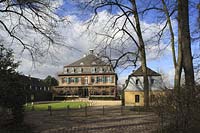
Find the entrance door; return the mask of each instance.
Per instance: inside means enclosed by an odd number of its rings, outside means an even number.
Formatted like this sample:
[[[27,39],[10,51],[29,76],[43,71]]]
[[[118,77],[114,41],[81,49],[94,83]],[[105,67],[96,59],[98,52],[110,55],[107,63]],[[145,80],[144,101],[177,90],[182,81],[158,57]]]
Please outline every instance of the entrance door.
[[[82,87],[78,89],[78,93],[79,97],[83,98],[88,97],[88,88],[86,87],[84,88]]]

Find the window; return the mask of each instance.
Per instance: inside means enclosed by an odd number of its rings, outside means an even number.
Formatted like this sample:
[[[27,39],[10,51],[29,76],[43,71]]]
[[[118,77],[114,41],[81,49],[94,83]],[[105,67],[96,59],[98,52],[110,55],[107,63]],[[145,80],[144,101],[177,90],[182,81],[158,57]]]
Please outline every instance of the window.
[[[138,85],[140,80],[138,79],[136,79],[136,85]]]
[[[107,80],[106,76],[103,76],[102,79],[103,83],[106,83],[107,81]]]
[[[65,82],[65,78],[64,78],[61,79],[63,84]]]
[[[96,68],[94,67],[92,67],[91,72],[94,73],[96,72]]]
[[[110,71],[112,72],[112,67],[110,67]]]
[[[114,77],[112,76],[110,76],[109,81],[110,79],[110,83],[114,83]]]
[[[69,71],[69,69],[68,68],[64,68],[64,73],[68,73]]]
[[[83,61],[82,63],[81,61],[80,65],[84,65]]]
[[[98,82],[102,82],[102,77],[99,77],[98,80]]]
[[[79,82],[79,78],[77,76],[74,81],[76,82],[74,83],[78,83]]]
[[[154,79],[151,79],[151,84],[155,83],[154,82]]]
[[[71,78],[70,82],[74,83],[75,82],[75,78]]]
[[[88,77],[85,77],[85,84],[88,84]]]
[[[81,84],[84,84],[85,82],[85,78],[83,76],[81,79]]]
[[[103,67],[102,69],[101,66],[99,72],[101,73],[105,71]]]
[[[75,73],[76,69],[75,68],[71,68],[71,73]]]
[[[71,68],[71,73],[74,73],[74,68]]]
[[[96,77],[96,83],[100,82],[99,81],[99,77]]]
[[[110,77],[107,77],[107,81],[111,83],[112,83],[112,76],[108,76]]]
[[[91,77],[91,82],[94,83],[95,82],[95,78],[93,77]]]
[[[139,103],[140,100],[140,96],[139,95],[135,95],[135,103]]]
[[[107,77],[107,82],[110,82],[110,77]]]
[[[65,78],[66,82],[69,84],[70,84],[70,80],[72,79],[69,78]]]
[[[79,69],[78,73],[82,73],[83,72],[83,68],[79,68]]]

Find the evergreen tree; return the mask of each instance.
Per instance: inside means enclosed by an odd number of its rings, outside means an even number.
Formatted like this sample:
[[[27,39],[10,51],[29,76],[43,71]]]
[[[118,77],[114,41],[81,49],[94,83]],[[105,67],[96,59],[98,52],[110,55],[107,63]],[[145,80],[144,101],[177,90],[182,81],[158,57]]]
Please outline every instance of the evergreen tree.
[[[24,89],[23,90],[23,85],[21,81],[20,83],[20,78],[18,72],[17,74],[16,69],[19,65],[19,62],[14,62],[14,60],[13,51],[10,49],[6,49],[1,43],[0,48],[0,107],[6,109],[10,109],[12,113],[13,119],[15,123],[21,123],[23,120],[23,105],[25,104],[26,100],[26,93]]]
[[[58,81],[53,77],[49,75],[44,79],[44,81],[49,87],[53,86],[57,86],[58,85]]]

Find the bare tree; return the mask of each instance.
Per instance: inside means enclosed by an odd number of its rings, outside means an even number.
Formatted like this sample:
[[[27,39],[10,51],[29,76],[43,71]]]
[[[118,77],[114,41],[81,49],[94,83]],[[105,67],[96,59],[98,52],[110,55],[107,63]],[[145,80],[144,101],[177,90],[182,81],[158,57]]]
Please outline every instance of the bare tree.
[[[0,22],[1,32],[7,33],[10,37],[13,43],[19,43],[22,47],[23,45],[22,52],[27,49],[31,55],[33,59],[38,54],[46,54],[44,53],[46,52],[41,50],[45,47],[48,52],[48,50],[51,44],[53,44],[57,43],[55,40],[58,34],[54,29],[54,28],[59,20],[59,17],[55,14],[56,6],[54,6],[55,2],[56,1],[50,0],[0,0]],[[34,37],[28,35],[33,35],[30,33],[36,34],[39,38],[40,36],[42,41],[34,40]],[[40,45],[45,39],[45,46]],[[33,40],[32,41],[28,41],[25,39],[26,37],[30,40]],[[2,37],[4,40],[6,39]]]
[[[85,5],[85,9],[89,8],[94,10],[95,14],[93,18],[89,22],[90,24],[95,22],[95,18],[97,17],[99,8],[100,9],[109,8],[108,10],[112,12],[112,10],[117,10],[121,12],[120,14],[113,14],[113,18],[112,16],[108,21],[108,23],[112,21],[112,25],[108,28],[109,31],[111,27],[113,31],[113,33],[114,34],[110,35],[106,33],[100,35],[103,35],[110,40],[113,40],[122,33],[121,40],[125,40],[126,41],[120,41],[123,43],[128,40],[131,45],[132,43],[131,47],[137,48],[133,51],[127,51],[122,53],[119,57],[119,58],[115,59],[115,65],[113,66],[117,66],[116,62],[117,63],[119,63],[119,60],[123,59],[124,56],[128,56],[133,55],[135,58],[136,56],[135,60],[140,59],[143,72],[144,79],[143,84],[144,82],[144,93],[145,97],[144,99],[145,107],[149,107],[149,86],[147,74],[146,54],[145,51],[145,44],[143,39],[140,21],[137,9],[137,4],[135,0],[129,0],[125,2],[126,1],[120,0],[103,0],[101,1],[89,0],[84,2],[76,1],[80,4],[78,5],[83,4]],[[121,21],[122,21],[122,25],[120,26],[116,25]],[[110,41],[108,45],[112,45],[112,41]],[[124,39],[124,38],[128,36],[128,38]],[[132,62],[135,64],[135,61]]]
[[[180,42],[179,41],[178,50],[178,56],[176,59],[175,45],[174,32],[172,26],[172,24],[170,16],[169,9],[167,7],[165,0],[162,0],[163,8],[163,12],[165,13],[169,29],[171,38],[171,44],[172,54],[173,62],[175,70],[174,83],[174,88],[179,89],[180,87],[181,76],[182,70],[182,46]]]
[[[190,32],[189,23],[189,10],[188,6],[189,6],[188,0],[178,0],[178,20],[179,38],[179,45],[183,46],[181,50],[183,54],[183,67],[185,75],[185,82],[187,93],[187,104],[186,121],[186,126],[187,126],[191,118],[190,119],[191,113],[190,115],[192,99],[195,87],[194,75],[193,62],[191,48]]]
[[[178,1],[178,17],[179,31],[180,39],[179,37],[180,42],[178,42],[182,45],[183,59],[183,67],[185,74],[185,83],[187,88],[193,89],[195,84],[194,79],[193,58],[192,60],[191,45],[190,33],[189,20],[189,10],[188,6],[189,6],[188,0],[187,1],[179,0]]]
[[[193,60],[191,50],[192,52],[191,45],[190,27],[189,24],[189,1],[177,0],[174,7],[173,8],[172,13],[169,9],[169,4],[168,6],[169,1],[165,0],[162,0],[162,2],[163,8],[158,8],[153,6],[147,9],[152,10],[158,10],[162,12],[166,17],[166,22],[169,28],[170,36],[171,40],[170,41],[172,50],[173,60],[175,71],[174,85],[175,91],[174,89],[175,107],[176,105],[175,114],[177,115],[174,120],[176,121],[176,128],[182,127],[185,129],[187,129],[189,125],[192,120],[191,110],[195,111],[194,110],[196,104],[192,103],[198,98],[194,97],[199,92],[195,91],[194,73],[193,66]],[[178,47],[177,52],[178,58],[176,58],[175,41],[175,37],[174,30],[176,30],[172,28],[172,23],[171,19],[174,12],[178,12],[177,16],[178,28],[177,27],[178,35]],[[182,68],[184,71],[184,75],[185,87],[181,87],[180,80],[181,82],[181,76]],[[170,108],[170,105],[167,106]]]

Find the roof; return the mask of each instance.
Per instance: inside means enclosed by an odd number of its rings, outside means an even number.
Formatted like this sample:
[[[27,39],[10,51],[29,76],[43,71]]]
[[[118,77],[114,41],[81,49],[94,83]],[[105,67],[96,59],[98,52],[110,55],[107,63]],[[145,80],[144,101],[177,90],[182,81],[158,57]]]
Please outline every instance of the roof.
[[[23,75],[19,75],[19,79],[23,82],[24,85],[39,86],[37,87],[41,86],[39,87],[43,86],[47,86],[47,84],[42,80],[41,79],[28,76]]]
[[[59,76],[77,76],[90,75],[118,75],[114,72],[105,72],[101,73],[66,73],[68,74],[61,73],[57,75]]]
[[[154,71],[147,67],[147,76],[162,76],[160,74]],[[140,66],[137,70],[132,73],[131,76],[143,76],[142,67]]]
[[[82,58],[77,61],[65,66],[65,67],[69,67],[82,66],[100,66],[111,65],[107,63],[106,63],[99,58],[93,54],[90,54]]]

